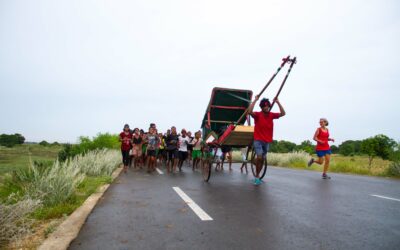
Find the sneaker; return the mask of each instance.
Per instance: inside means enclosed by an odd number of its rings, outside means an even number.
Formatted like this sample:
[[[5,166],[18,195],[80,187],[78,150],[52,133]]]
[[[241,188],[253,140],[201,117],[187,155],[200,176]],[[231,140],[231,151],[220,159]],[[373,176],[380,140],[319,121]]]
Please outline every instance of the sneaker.
[[[331,177],[326,174],[323,174],[322,177],[322,179],[331,179]]]
[[[314,160],[315,159],[311,158],[307,165],[308,165],[309,168],[314,162]]]
[[[259,178],[255,178],[254,181],[254,185],[256,185],[257,186],[262,184],[261,180]]]

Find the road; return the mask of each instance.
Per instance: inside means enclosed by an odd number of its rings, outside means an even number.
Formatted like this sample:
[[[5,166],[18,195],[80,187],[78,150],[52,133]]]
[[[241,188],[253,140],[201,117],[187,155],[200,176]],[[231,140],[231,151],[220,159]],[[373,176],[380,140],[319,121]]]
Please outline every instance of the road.
[[[248,175],[240,173],[238,164],[234,164],[233,171],[213,172],[209,183],[201,182],[201,174],[185,166],[183,172],[171,175],[130,170],[127,174],[122,174],[109,189],[88,218],[79,235],[71,244],[70,249],[234,249],[400,249],[400,180],[337,174],[331,174],[332,180],[322,180],[319,172],[269,167],[264,183],[260,186],[253,186],[251,171]],[[184,192],[198,207],[193,210],[175,190]]]

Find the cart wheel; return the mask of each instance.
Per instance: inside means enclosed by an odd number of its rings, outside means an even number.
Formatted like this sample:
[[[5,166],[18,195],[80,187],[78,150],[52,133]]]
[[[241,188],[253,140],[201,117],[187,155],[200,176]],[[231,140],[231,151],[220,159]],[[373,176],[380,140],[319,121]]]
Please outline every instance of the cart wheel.
[[[202,161],[202,172],[203,180],[206,182],[208,182],[210,178],[211,174],[212,162],[209,160],[206,160]]]
[[[255,178],[256,176],[256,164],[255,166],[256,157],[254,147],[251,152],[251,162],[250,160],[252,172]],[[260,174],[260,179],[263,179],[266,173],[267,169],[267,157],[265,157],[264,160],[263,168],[261,170]]]

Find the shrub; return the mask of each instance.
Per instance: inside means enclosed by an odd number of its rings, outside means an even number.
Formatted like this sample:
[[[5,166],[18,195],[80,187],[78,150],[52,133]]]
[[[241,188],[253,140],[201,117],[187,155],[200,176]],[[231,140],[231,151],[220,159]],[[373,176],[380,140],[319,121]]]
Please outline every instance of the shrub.
[[[116,167],[121,161],[120,155],[118,151],[112,150],[102,149],[104,150],[99,150],[91,151],[84,155],[80,155],[75,157],[71,162],[78,162],[75,164],[79,164],[82,173],[92,176],[106,175],[110,175]]]
[[[310,157],[309,157],[308,153],[301,151],[297,152],[285,153],[268,153],[267,155],[268,165],[276,166],[289,167],[305,167]]]
[[[58,158],[60,161],[64,161],[68,159],[76,156],[82,154],[98,149],[115,149],[119,148],[120,144],[119,142],[118,135],[114,135],[107,133],[100,133],[96,136],[91,139],[88,137],[82,137],[84,136],[79,137],[79,143],[74,145],[68,144],[64,145],[64,147],[59,153]]]
[[[39,145],[44,146],[49,146],[50,144],[46,141],[44,140],[40,142]]]
[[[29,198],[25,198],[17,202],[12,201],[12,196],[10,196],[9,201],[3,204],[0,204],[0,246],[4,246],[11,241],[15,241],[19,239],[24,235],[30,232],[33,221],[32,219],[28,218],[28,215],[32,213],[36,209],[42,205],[39,200]]]
[[[389,166],[387,170],[387,174],[390,176],[400,177],[400,161],[396,161],[392,162]]]
[[[76,161],[67,161],[63,163],[56,161],[52,167],[41,171],[34,165],[31,166],[31,172],[29,177],[31,181],[25,185],[25,192],[36,199],[41,199],[45,205],[52,205],[61,203],[67,200],[74,192],[77,186],[83,180],[84,176]],[[21,179],[26,177],[24,176],[20,177]]]

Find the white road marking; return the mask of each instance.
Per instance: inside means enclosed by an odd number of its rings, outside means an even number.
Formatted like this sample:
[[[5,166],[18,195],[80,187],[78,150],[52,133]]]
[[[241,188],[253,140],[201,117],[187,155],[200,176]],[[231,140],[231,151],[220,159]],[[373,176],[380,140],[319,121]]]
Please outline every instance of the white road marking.
[[[385,196],[371,194],[371,196],[381,198],[390,200],[399,201],[400,203],[400,199],[393,198]]]
[[[160,175],[165,174],[158,168],[156,168],[156,170]]]
[[[201,220],[206,221],[212,221],[213,219],[201,208],[185,193],[178,187],[173,187],[173,188],[175,191],[186,203],[194,212]]]

